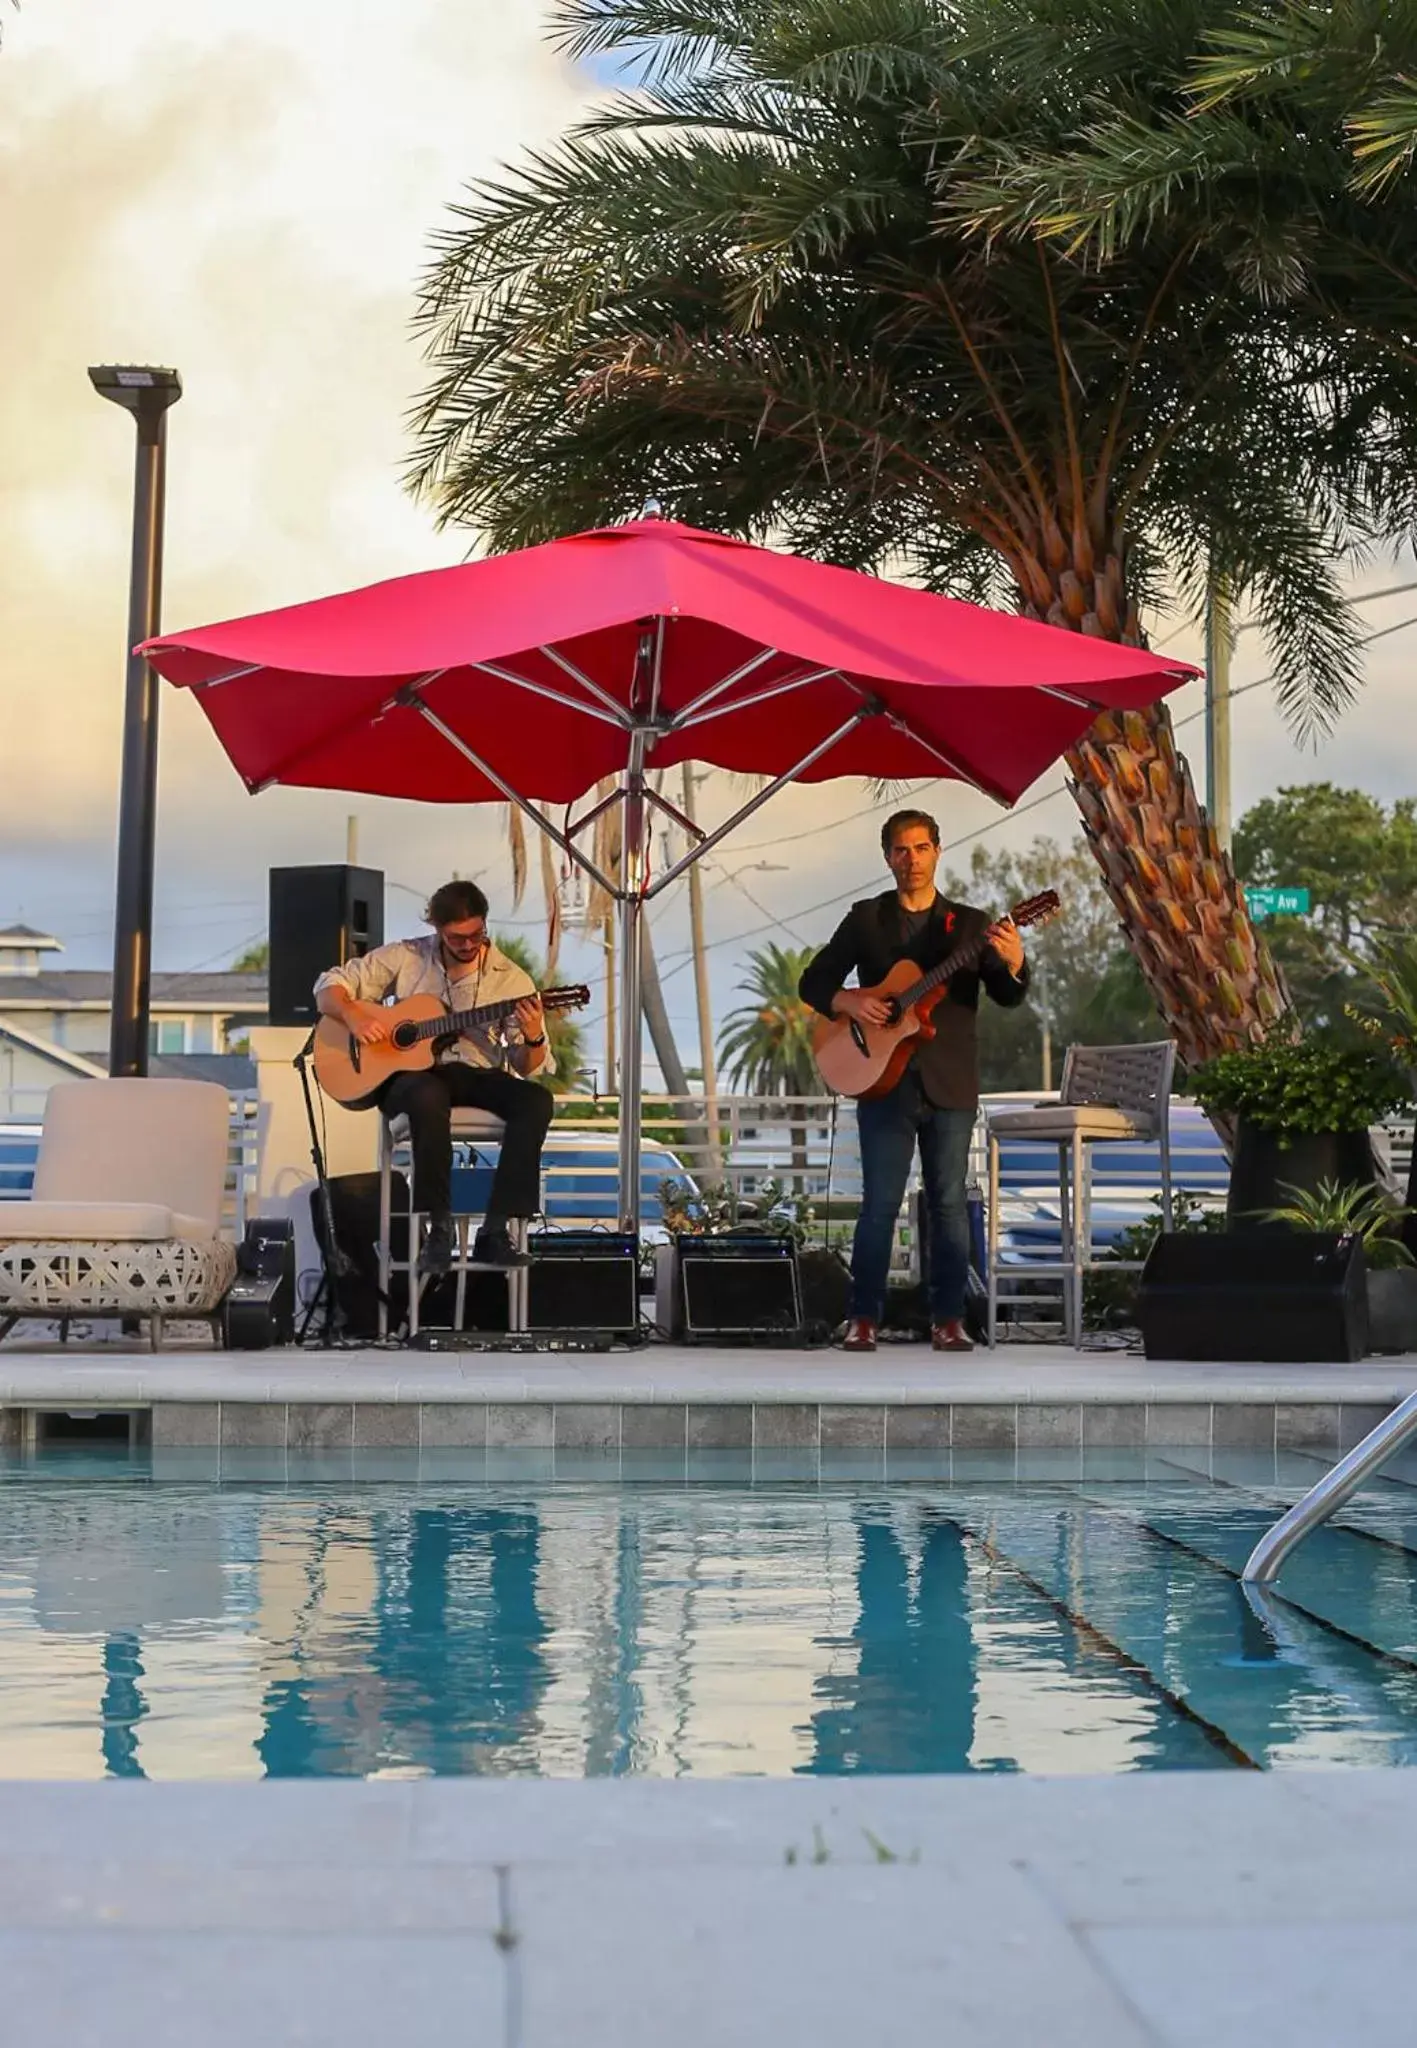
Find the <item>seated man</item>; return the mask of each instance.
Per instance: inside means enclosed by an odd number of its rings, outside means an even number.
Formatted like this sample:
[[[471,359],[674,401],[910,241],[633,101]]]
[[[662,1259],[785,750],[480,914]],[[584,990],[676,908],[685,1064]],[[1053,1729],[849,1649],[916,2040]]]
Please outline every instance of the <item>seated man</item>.
[[[474,882],[454,880],[434,891],[423,916],[435,930],[426,938],[393,942],[323,974],[316,984],[317,1007],[366,1045],[388,1037],[392,1024],[386,1000],[433,993],[449,1010],[468,1009],[518,998],[514,1023],[453,1038],[431,1069],[400,1074],[386,1084],[378,1105],[385,1117],[408,1116],[413,1152],[414,1205],[430,1222],[417,1265],[423,1274],[443,1274],[451,1266],[451,1112],[454,1106],[484,1108],[506,1126],[486,1216],[473,1244],[474,1259],[505,1268],[526,1263],[511,1241],[509,1220],[534,1215],[539,1209],[540,1155],[554,1105],[549,1090],[525,1077],[552,1072],[543,1013],[530,977],[492,944],[486,929],[488,898]]]

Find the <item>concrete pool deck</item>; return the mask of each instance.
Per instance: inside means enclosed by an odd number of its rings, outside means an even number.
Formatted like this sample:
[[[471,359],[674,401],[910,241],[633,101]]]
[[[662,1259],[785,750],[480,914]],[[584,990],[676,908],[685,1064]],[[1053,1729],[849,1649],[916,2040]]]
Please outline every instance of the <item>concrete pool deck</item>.
[[[1355,1365],[1163,1364],[1123,1352],[1081,1352],[1054,1345],[1012,1345],[953,1359],[916,1344],[889,1345],[865,1358],[828,1350],[652,1346],[611,1352],[425,1352],[403,1349],[225,1351],[12,1344],[0,1348],[0,1443],[13,1450],[42,1433],[47,1412],[130,1412],[154,1450],[214,1449],[335,1455],[461,1451],[557,1454],[601,1460],[611,1478],[615,1461],[652,1454],[686,1462],[726,1454],[881,1462],[881,1469],[934,1453],[1090,1452],[1167,1445],[1340,1454],[1417,1386],[1417,1357],[1374,1358]]]
[[[323,1782],[248,1785],[0,1784],[0,2042],[129,2048],[282,2048],[337,2041],[341,2048],[665,2048],[915,2048],[928,2041],[1011,2048],[1382,2048],[1408,2037],[1417,1986],[1417,1898],[1410,1881],[1417,1816],[1417,1773],[1295,1771],[1273,1775],[1191,1772],[1112,1778]]]

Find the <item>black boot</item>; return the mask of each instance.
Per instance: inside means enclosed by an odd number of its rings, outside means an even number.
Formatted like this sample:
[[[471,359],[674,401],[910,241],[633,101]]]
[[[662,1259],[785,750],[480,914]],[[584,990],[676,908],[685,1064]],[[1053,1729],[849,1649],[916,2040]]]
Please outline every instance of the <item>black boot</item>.
[[[525,1267],[529,1262],[527,1255],[517,1249],[512,1240],[507,1225],[503,1223],[487,1222],[478,1230],[473,1244],[472,1257],[474,1262],[505,1269]]]
[[[430,1221],[427,1233],[418,1258],[418,1273],[426,1278],[446,1275],[452,1267],[454,1246],[451,1220],[434,1218]]]

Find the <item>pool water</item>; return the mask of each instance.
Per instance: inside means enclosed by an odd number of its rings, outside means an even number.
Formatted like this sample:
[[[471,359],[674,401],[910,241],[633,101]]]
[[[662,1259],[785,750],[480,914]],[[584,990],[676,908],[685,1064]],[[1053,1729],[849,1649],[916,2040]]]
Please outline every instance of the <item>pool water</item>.
[[[1105,1482],[767,1485],[516,1485],[453,1479],[363,1484],[153,1483],[127,1463],[115,1478],[91,1460],[8,1470],[0,1495],[0,1777],[521,1776],[1046,1772],[1396,1764],[1417,1760],[1417,1492],[1400,1481],[1379,1483],[1296,1555],[1269,1604],[1255,1611],[1236,1578],[1252,1541],[1321,1466],[1232,1455],[1223,1483],[1180,1450]]]

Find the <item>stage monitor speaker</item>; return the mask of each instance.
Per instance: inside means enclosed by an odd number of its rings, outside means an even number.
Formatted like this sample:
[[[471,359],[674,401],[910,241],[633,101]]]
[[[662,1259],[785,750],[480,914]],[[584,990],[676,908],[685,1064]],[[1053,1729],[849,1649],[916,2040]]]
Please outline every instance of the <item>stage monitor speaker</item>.
[[[1137,1314],[1148,1360],[1266,1362],[1354,1362],[1365,1356],[1367,1347],[1366,1272],[1361,1243],[1356,1237],[1329,1234],[1247,1232],[1219,1234],[1166,1233],[1158,1237],[1141,1276]]]
[[[383,942],[384,879],[381,871],[339,864],[270,869],[269,880],[269,1022],[275,1025],[310,1025],[316,1020],[314,984],[321,973],[378,947]]]
[[[639,1338],[639,1240],[634,1234],[587,1231],[545,1232],[531,1235],[528,1246],[531,1262],[528,1275],[527,1322],[531,1332],[609,1332],[624,1338]]]
[[[785,1236],[736,1234],[717,1236],[686,1234],[676,1239],[679,1307],[685,1338],[798,1338],[802,1335],[803,1313],[795,1243]]]
[[[295,1326],[296,1274],[294,1223],[290,1217],[252,1219],[237,1250],[237,1275],[223,1303],[224,1340],[231,1349],[256,1349],[294,1342]]]

